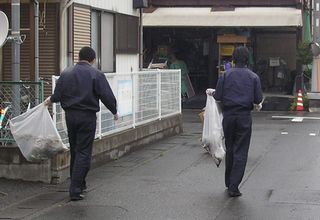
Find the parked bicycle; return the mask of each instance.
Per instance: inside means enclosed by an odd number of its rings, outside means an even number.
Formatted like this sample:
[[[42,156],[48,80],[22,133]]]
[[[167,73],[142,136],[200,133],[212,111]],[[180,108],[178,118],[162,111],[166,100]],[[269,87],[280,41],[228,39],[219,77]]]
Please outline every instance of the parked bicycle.
[[[7,102],[3,102],[0,106],[0,144],[4,146],[12,140],[9,124],[9,121],[12,117],[13,116],[12,107],[11,103]]]

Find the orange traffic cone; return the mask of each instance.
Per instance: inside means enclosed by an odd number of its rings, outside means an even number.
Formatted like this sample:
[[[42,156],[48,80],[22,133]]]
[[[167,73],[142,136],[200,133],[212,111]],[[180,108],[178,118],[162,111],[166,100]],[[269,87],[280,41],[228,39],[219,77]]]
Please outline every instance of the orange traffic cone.
[[[300,89],[298,92],[297,103],[297,105],[296,110],[299,111],[304,111],[303,100],[302,93]]]

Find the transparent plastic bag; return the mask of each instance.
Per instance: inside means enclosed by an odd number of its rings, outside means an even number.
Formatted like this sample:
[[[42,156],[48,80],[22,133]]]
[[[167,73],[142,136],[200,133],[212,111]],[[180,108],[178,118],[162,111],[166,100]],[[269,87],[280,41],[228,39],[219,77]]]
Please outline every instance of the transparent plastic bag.
[[[222,124],[223,117],[222,112],[219,106],[215,100],[212,95],[207,95],[207,99],[206,104],[204,116],[204,123],[202,137],[202,142],[203,146],[212,156],[218,168],[225,155],[225,146],[223,129]]]
[[[13,136],[24,157],[31,162],[38,162],[42,160],[46,160],[59,153],[69,149],[64,145],[58,132],[51,117],[47,107],[42,103],[22,114],[10,120],[10,129]]]

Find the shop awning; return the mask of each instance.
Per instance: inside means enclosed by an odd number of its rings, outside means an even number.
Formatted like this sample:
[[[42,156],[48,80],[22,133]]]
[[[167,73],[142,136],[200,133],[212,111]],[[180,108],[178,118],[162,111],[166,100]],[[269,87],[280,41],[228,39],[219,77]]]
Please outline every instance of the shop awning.
[[[229,27],[237,27],[241,26],[252,27],[267,27],[302,26],[302,14],[301,9],[278,7],[242,7],[236,8],[232,11],[215,11],[210,8],[190,8],[180,7],[178,8],[158,8],[151,13],[144,13],[143,18],[143,25],[147,27],[174,27],[214,27],[218,26]]]

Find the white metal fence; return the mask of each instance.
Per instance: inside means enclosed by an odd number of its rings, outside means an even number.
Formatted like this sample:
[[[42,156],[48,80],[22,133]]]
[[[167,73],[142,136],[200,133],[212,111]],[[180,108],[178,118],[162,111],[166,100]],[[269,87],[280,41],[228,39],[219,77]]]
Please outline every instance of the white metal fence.
[[[138,72],[125,74],[115,73],[105,74],[108,81],[117,99],[118,105],[118,111],[120,116],[119,120],[115,121],[114,122],[112,113],[100,102],[101,111],[97,113],[97,125],[96,138],[100,138],[104,136],[134,127],[143,124],[177,114],[181,114],[181,74],[180,70],[149,70]],[[67,131],[65,123],[64,112],[59,103],[53,105],[53,118],[64,143],[68,143]],[[53,90],[54,90],[56,81],[59,77],[53,76],[52,80]]]

